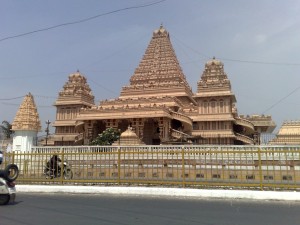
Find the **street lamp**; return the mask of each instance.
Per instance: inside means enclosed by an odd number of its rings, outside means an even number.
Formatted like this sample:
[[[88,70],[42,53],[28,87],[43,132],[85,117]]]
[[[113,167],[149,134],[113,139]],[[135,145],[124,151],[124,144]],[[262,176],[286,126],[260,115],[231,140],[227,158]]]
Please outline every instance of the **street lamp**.
[[[51,123],[48,119],[45,123],[47,124],[47,128],[45,129],[46,135],[46,142],[45,146],[47,146],[47,144],[49,133],[49,126]]]

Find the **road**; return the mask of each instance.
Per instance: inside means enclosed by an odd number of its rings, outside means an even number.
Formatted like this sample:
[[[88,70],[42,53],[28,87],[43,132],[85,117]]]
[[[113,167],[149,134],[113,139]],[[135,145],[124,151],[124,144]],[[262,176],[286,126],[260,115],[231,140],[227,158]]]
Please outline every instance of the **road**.
[[[7,225],[91,225],[98,224],[105,225],[165,225],[169,224],[176,225],[197,225],[201,224],[206,225],[280,225],[284,224],[291,225],[300,225],[300,202],[294,202],[235,200],[224,200],[177,198],[148,197],[108,195],[106,196],[86,194],[87,195],[71,194],[32,194],[18,193],[16,203],[5,206],[0,206],[0,225]]]

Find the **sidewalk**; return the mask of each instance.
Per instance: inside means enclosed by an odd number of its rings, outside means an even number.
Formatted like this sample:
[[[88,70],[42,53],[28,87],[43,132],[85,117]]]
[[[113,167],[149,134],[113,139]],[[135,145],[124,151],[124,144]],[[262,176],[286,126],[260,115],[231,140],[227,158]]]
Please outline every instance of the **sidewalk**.
[[[207,198],[234,199],[242,199],[265,200],[297,201],[300,201],[300,192],[290,191],[262,191],[240,190],[222,190],[194,189],[176,188],[144,187],[127,187],[105,186],[63,186],[41,185],[16,185],[17,193],[65,193],[92,194],[105,194],[124,195],[147,196],[154,196],[177,197]]]

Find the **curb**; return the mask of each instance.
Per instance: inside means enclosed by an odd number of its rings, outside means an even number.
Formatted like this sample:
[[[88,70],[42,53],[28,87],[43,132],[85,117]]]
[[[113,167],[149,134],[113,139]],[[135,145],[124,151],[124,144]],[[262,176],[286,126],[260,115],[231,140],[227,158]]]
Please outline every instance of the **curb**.
[[[235,190],[224,190],[192,189],[174,188],[140,187],[121,187],[111,186],[107,187],[101,186],[62,186],[40,185],[16,185],[17,193],[59,193],[82,194],[103,194],[124,195],[147,196],[184,197],[203,198],[235,199],[242,199],[265,200],[295,201],[300,201],[300,192],[290,191],[292,192],[284,191],[280,192],[274,191],[263,191]]]

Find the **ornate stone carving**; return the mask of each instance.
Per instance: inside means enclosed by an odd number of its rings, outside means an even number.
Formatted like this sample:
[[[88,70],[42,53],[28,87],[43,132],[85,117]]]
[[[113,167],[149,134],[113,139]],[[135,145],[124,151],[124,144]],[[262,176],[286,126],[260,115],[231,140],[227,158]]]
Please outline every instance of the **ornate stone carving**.
[[[12,124],[12,130],[16,131],[18,130],[31,131],[35,131],[37,132],[41,130],[41,126],[39,116],[34,100],[33,96],[29,92],[25,97],[21,105],[20,106],[15,118]]]
[[[214,89],[226,90],[230,91],[231,89],[231,85],[229,80],[225,72],[224,71],[224,66],[222,62],[214,58],[213,59],[208,61],[205,65],[205,68],[201,77],[201,79],[198,83],[198,92],[209,91],[216,90]]]
[[[169,34],[163,26],[153,32],[153,36],[139,65],[130,79],[130,85],[123,87],[121,94],[121,98],[122,97],[137,95],[135,92],[138,90],[143,94],[148,91],[157,95],[164,92],[172,93],[176,93],[176,92],[180,86],[185,94],[185,95],[192,96],[192,92],[190,87],[186,80],[185,76],[180,66],[171,43]]]
[[[68,80],[63,87],[63,89],[59,93],[58,101],[62,101],[67,97],[70,99],[74,99],[74,100],[79,97],[84,99],[86,101],[91,104],[94,104],[94,97],[90,88],[84,75],[82,75],[78,70],[76,73],[70,74]]]

